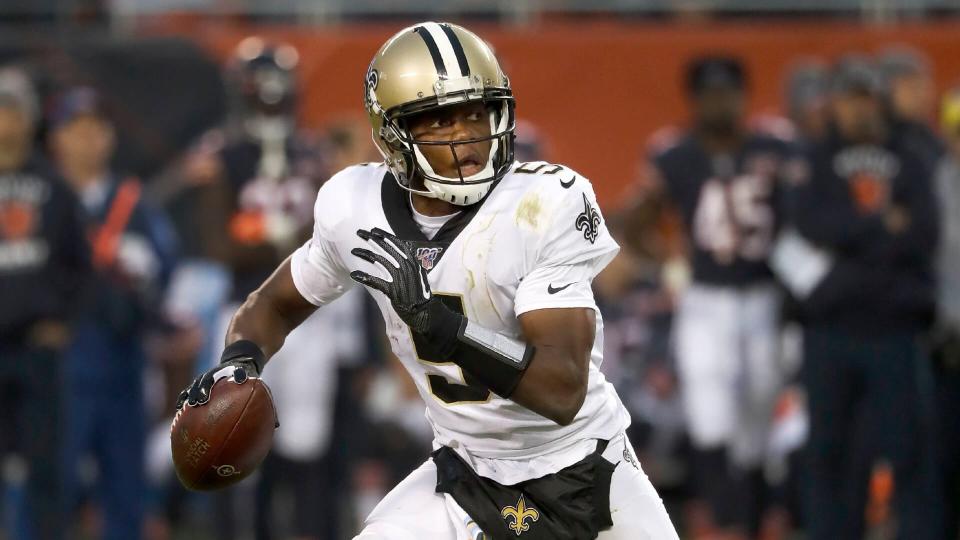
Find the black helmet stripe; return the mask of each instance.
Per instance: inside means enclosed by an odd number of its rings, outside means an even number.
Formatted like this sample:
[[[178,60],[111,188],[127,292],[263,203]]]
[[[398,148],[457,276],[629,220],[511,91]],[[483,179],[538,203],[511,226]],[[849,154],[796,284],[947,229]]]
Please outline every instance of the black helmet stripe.
[[[429,51],[438,75],[442,79],[447,79],[447,71],[437,44],[430,32],[424,26],[419,26],[414,29],[424,41]]]
[[[449,24],[444,23],[440,25],[444,33],[449,40],[451,44],[458,62],[460,71],[462,76],[466,76],[470,75],[469,65],[462,45],[459,39]]]

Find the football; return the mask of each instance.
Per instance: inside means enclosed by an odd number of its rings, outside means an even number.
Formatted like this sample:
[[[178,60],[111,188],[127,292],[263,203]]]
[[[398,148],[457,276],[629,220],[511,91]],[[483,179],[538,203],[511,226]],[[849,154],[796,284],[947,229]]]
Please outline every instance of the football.
[[[209,401],[205,404],[193,407],[185,405],[176,415],[171,426],[171,443],[174,466],[178,477],[185,487],[199,491],[217,490],[236,483],[248,476],[257,468],[270,450],[277,421],[275,408],[269,389],[259,378],[249,378],[238,384],[231,378],[222,378],[212,387]]]

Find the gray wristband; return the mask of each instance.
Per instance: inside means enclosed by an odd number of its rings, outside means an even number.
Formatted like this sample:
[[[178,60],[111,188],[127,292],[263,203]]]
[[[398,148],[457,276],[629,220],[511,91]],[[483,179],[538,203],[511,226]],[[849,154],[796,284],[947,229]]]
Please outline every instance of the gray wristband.
[[[524,369],[529,359],[526,354],[527,345],[519,340],[515,340],[467,320],[459,337],[464,342],[478,348],[482,348],[491,355],[506,363],[519,369]]]
[[[526,370],[535,352],[535,347],[518,340],[510,338],[472,322],[464,318],[458,333],[458,345],[453,356],[455,363],[471,374],[499,396],[507,398],[512,394]]]

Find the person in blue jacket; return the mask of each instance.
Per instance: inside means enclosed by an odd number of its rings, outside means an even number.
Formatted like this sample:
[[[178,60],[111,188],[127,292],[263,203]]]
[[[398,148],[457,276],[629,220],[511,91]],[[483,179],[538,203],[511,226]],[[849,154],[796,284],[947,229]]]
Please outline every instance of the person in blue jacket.
[[[115,133],[98,92],[85,87],[67,90],[56,99],[49,116],[49,145],[57,167],[84,205],[95,272],[67,358],[67,479],[70,499],[75,505],[85,493],[98,493],[103,515],[105,540],[127,540],[140,537],[143,525],[145,484],[144,451],[146,428],[142,376],[146,360],[143,345],[144,332],[159,320],[157,307],[173,266],[175,244],[172,229],[164,216],[144,201],[142,187],[137,179],[124,177],[110,168],[115,146]],[[97,465],[97,491],[83,489],[77,473],[79,464],[91,456]]]

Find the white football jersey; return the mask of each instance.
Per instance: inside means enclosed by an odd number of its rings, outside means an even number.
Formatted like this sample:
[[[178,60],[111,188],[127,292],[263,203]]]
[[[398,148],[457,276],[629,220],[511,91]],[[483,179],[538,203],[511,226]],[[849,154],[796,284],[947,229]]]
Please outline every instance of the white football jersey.
[[[378,250],[357,236],[357,230],[378,227],[404,239],[417,241],[416,256],[428,271],[430,288],[451,308],[464,314],[469,320],[506,336],[522,339],[517,316],[535,309],[584,307],[596,309],[590,282],[619,251],[599,213],[590,181],[566,167],[540,162],[515,164],[481,203],[465,209],[445,224],[432,240],[427,240],[412,217],[409,194],[399,186],[382,163],[352,166],[335,175],[320,189],[314,209],[315,226],[312,238],[292,255],[292,273],[295,286],[308,301],[319,306],[329,303],[354,284],[348,274],[355,269],[388,279],[386,271],[349,253],[355,246]],[[427,405],[427,417],[433,427],[436,445],[449,445],[474,464],[477,472],[509,484],[553,472],[576,461],[594,449],[591,439],[610,439],[626,428],[630,420],[615,391],[601,373],[603,330],[600,314],[596,313],[596,337],[591,356],[587,396],[573,423],[564,427],[507,399],[500,398],[475,381],[448,358],[434,358],[426,344],[395,314],[387,296],[372,290],[384,318],[392,350],[410,373]],[[507,472],[481,463],[485,460],[535,461],[539,455],[542,466]],[[576,456],[550,460],[550,453],[577,446]]]

